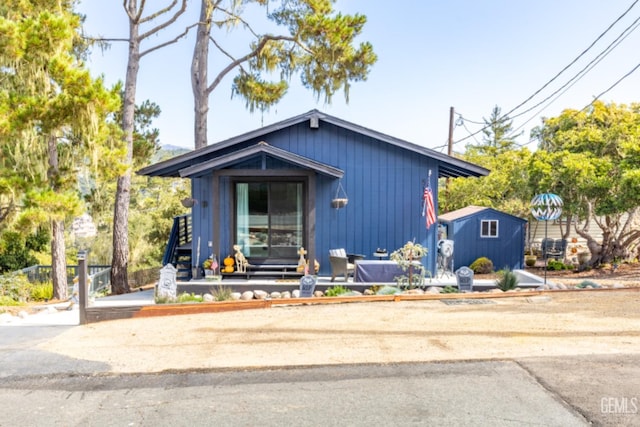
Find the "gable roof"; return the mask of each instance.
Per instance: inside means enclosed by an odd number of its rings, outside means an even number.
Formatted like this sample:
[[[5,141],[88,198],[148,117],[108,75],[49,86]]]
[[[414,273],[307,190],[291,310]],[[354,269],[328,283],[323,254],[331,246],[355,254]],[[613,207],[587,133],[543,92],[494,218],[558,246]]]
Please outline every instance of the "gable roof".
[[[311,169],[319,173],[335,178],[342,178],[344,174],[343,170],[325,164],[287,151],[270,145],[265,142],[259,142],[258,144],[206,161],[184,169],[180,170],[180,177],[190,177],[206,171],[231,165],[255,156],[270,156],[302,167],[307,169]]]
[[[487,207],[475,206],[471,205],[460,209],[445,213],[445,214],[438,215],[438,222],[452,222],[458,219],[464,218],[487,210],[492,211],[498,214],[512,217],[523,222],[527,222],[527,220],[516,216]]]
[[[384,142],[434,159],[439,161],[439,177],[474,177],[485,176],[490,172],[486,168],[458,159],[428,148],[366,128],[361,126],[324,113],[315,109],[308,112],[222,141],[140,169],[137,173],[141,175],[158,176],[183,176],[181,170],[195,166],[199,157],[208,157],[216,152],[251,139],[260,138],[268,134],[309,120],[312,126],[319,126],[322,121]]]

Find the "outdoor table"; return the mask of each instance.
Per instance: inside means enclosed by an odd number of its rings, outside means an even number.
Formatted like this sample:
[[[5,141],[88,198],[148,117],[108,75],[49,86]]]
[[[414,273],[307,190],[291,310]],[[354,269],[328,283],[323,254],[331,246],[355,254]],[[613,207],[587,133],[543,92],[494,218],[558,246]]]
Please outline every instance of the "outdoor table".
[[[385,260],[358,260],[355,264],[354,282],[369,282],[388,283],[395,282],[394,278],[401,276],[406,274],[395,261]]]

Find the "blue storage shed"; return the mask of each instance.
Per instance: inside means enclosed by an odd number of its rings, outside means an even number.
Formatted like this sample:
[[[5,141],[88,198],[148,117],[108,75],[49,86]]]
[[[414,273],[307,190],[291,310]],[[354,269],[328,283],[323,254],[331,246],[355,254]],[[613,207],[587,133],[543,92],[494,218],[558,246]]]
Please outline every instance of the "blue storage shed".
[[[512,270],[523,268],[527,220],[487,207],[470,206],[443,214],[438,217],[439,239],[453,240],[453,256],[454,270],[463,266],[468,266],[480,257],[487,257],[492,261],[495,269],[499,270],[507,267]]]
[[[340,248],[372,258],[376,248],[398,249],[408,241],[414,241],[431,249],[425,266],[434,272],[436,260],[436,223],[427,229],[422,211],[425,186],[432,188],[436,213],[438,178],[475,177],[488,175],[487,169],[447,155],[346,121],[315,110],[311,111],[155,164],[138,171],[142,176],[183,177],[191,179],[193,204],[190,213],[191,224],[188,250],[193,254],[201,254],[200,262],[212,252],[222,257],[234,253],[233,246],[237,244],[252,265],[297,263],[299,247],[305,247],[307,259],[320,261],[320,274],[330,275],[329,249]],[[336,203],[334,199],[347,199],[346,206],[338,208],[344,203]],[[193,255],[191,264],[197,264]]]

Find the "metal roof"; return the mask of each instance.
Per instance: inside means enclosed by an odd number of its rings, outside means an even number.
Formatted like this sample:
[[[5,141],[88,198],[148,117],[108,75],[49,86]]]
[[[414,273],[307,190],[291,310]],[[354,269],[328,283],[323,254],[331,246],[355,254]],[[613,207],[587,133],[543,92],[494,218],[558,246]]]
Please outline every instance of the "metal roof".
[[[498,211],[492,208],[487,207],[475,206],[471,205],[463,208],[438,215],[438,222],[451,222],[464,217],[470,216],[482,211],[489,210],[493,211],[502,215],[508,215],[527,223],[527,220],[504,212]]]
[[[476,177],[489,175],[488,169],[416,144],[372,130],[321,112],[315,109],[308,112],[225,140],[140,169],[137,173],[141,175],[156,176],[182,176],[182,170],[186,170],[197,165],[202,162],[199,158],[204,157],[210,157],[219,151],[254,138],[260,138],[268,134],[309,120],[328,123],[378,140],[434,159],[439,161],[439,177]],[[207,160],[203,163],[211,165]]]

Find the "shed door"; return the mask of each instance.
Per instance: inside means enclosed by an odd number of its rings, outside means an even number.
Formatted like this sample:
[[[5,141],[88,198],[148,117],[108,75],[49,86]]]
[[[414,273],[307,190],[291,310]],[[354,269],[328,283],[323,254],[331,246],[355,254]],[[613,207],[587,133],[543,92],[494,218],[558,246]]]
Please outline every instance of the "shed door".
[[[236,242],[241,243],[244,256],[255,258],[297,258],[297,251],[303,245],[304,227],[304,213],[303,182],[277,182],[237,182],[235,186],[236,198]]]

